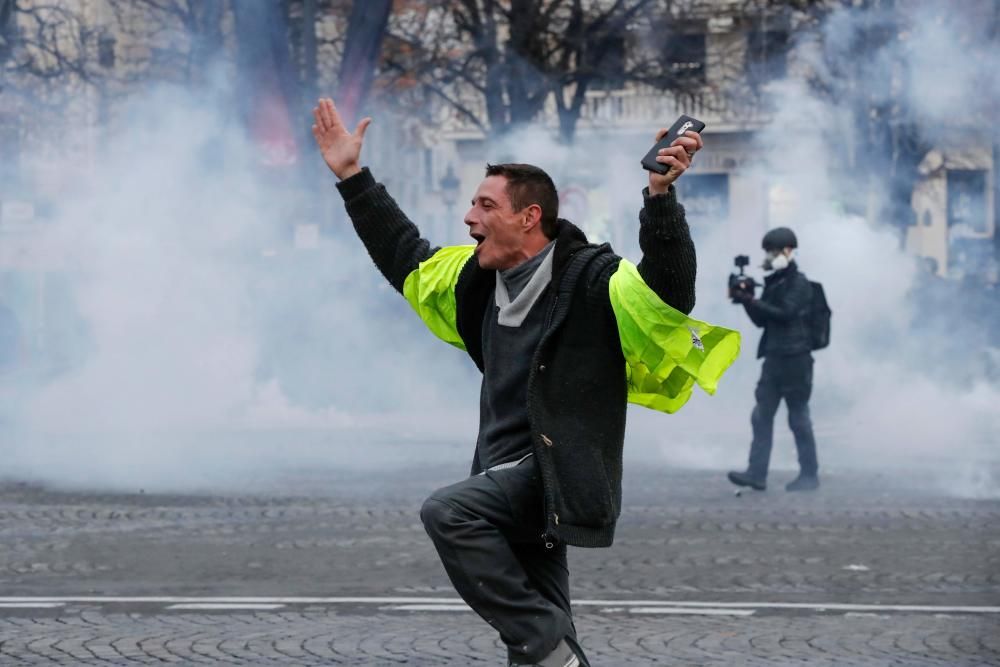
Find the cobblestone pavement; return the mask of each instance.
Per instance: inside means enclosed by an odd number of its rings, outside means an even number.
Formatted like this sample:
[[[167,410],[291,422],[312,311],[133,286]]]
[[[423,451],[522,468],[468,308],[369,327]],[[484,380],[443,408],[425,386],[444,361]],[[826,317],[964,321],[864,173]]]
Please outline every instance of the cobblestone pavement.
[[[501,665],[503,650],[486,626],[471,613],[436,612],[432,615],[348,614],[321,610],[298,612],[268,612],[225,614],[151,614],[87,611],[47,618],[5,618],[0,626],[2,664],[53,664],[78,665],[130,664],[345,665]],[[774,616],[739,618],[679,616],[645,617],[582,613],[576,622],[593,665],[929,665],[946,666],[999,664],[1000,638],[995,620],[934,615],[870,616]]]
[[[503,651],[489,627],[459,605],[426,604],[455,597],[416,516],[423,496],[462,475],[462,466],[376,476],[302,470],[244,495],[106,494],[58,491],[10,482],[0,486],[0,665],[209,664],[268,665],[502,665]],[[894,477],[839,473],[828,475],[819,494],[801,496],[774,490],[735,497],[720,473],[628,469],[624,510],[614,548],[570,551],[578,629],[594,665],[1000,665],[1000,501],[944,497],[909,474],[907,486]],[[257,600],[254,610],[181,606],[166,596],[189,596],[189,602],[221,597],[309,597],[313,600]]]

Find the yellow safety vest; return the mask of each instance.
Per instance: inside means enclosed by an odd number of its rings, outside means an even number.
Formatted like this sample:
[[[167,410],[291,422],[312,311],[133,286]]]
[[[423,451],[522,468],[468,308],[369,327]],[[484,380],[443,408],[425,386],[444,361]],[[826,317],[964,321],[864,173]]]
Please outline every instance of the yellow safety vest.
[[[667,413],[676,412],[688,401],[696,384],[709,394],[714,394],[721,377],[740,353],[740,335],[737,331],[696,320],[669,306],[644,282],[634,264],[623,258],[609,282],[609,295],[625,360],[629,402]],[[403,295],[434,335],[457,348],[466,349],[457,329],[457,312],[455,290],[460,272],[474,252],[475,245],[443,247],[408,275],[404,283]]]

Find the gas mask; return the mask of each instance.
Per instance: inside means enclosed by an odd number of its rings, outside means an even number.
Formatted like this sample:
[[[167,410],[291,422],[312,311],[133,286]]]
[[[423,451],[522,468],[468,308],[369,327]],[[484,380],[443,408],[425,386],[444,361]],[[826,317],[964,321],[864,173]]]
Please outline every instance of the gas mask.
[[[778,271],[787,268],[791,262],[794,249],[787,254],[780,250],[768,251],[762,266],[764,270],[769,272]]]

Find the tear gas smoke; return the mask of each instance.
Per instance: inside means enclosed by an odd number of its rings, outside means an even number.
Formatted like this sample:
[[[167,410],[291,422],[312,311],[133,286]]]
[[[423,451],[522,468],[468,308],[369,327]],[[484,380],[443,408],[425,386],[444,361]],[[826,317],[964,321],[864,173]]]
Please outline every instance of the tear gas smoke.
[[[916,259],[903,250],[891,220],[870,221],[843,211],[864,209],[866,195],[839,168],[848,146],[835,138],[855,129],[849,106],[821,98],[801,77],[772,82],[767,91],[776,113],[755,137],[749,174],[731,174],[731,189],[752,187],[767,191],[767,217],[754,210],[732,210],[727,221],[689,216],[699,255],[698,303],[694,313],[698,318],[740,329],[744,335],[744,353],[724,379],[715,398],[698,395],[678,414],[670,417],[632,408],[625,457],[648,461],[651,455],[678,466],[718,469],[744,467],[750,439],[750,419],[759,364],[754,360],[759,334],[742,310],[726,300],[724,282],[734,256],[747,251],[761,259],[760,239],[768,227],[790,225],[799,235],[798,263],[808,276],[823,283],[834,312],[832,346],[818,352],[812,408],[821,464],[828,470],[859,468],[886,471],[914,468],[935,471],[936,485],[960,495],[994,497],[1000,493],[997,440],[1000,428],[996,354],[968,322],[973,313],[963,301],[935,305],[929,321]],[[949,127],[964,99],[996,99],[1000,89],[1000,56],[983,45],[954,40],[954,32],[932,8],[915,14],[908,40],[890,42],[869,67],[886,69],[903,60],[912,68],[910,99],[922,134],[948,146],[940,127]],[[637,214],[646,175],[635,167],[652,138],[592,137],[582,133],[573,147],[558,147],[542,129],[527,129],[489,156],[513,155],[551,170],[560,188],[578,180],[609,193],[610,211],[592,213],[583,226],[600,240],[612,240],[619,252],[636,260]],[[822,40],[801,40],[796,55],[800,64],[824,77],[823,69],[855,58],[850,47],[872,17],[846,9],[826,21]],[[781,425],[783,407],[776,420],[773,468],[797,469],[791,433]],[[886,77],[871,77],[872,98],[887,92],[873,89]],[[885,195],[889,182],[872,183],[875,193]],[[703,161],[714,148],[710,133],[705,152],[695,159]],[[888,156],[869,155],[864,160],[885,162],[888,175]],[[994,326],[1000,325],[1000,314],[992,313]]]
[[[181,489],[239,485],[275,469],[325,465],[363,466],[428,458],[428,451],[403,445],[417,437],[442,436],[441,423],[475,427],[464,417],[476,402],[448,389],[474,381],[457,357],[427,339],[401,299],[382,283],[342,212],[332,222],[342,228],[310,249],[293,249],[289,241],[296,219],[308,197],[332,210],[330,192],[269,187],[270,172],[259,166],[258,150],[231,123],[221,98],[208,105],[178,89],[164,89],[135,99],[131,122],[110,138],[105,157],[74,189],[62,194],[53,220],[46,224],[41,246],[69,257],[73,301],[81,322],[77,347],[86,349],[71,367],[44,381],[26,372],[5,378],[21,397],[5,430],[5,475],[94,486]],[[309,153],[331,192],[334,180],[316,154]],[[432,452],[446,457],[448,444],[442,441]],[[392,444],[383,450],[370,444],[382,441]]]
[[[346,220],[332,180],[316,155],[306,153],[326,179],[324,188],[275,189],[219,97],[214,105],[173,88],[135,99],[136,114],[108,139],[107,156],[83,184],[65,193],[45,234],[45,245],[70,254],[81,352],[72,367],[47,380],[18,378],[19,401],[5,430],[5,475],[57,482],[127,488],[191,489],[240,486],[292,468],[377,466],[440,461],[464,469],[473,451],[479,378],[462,354],[432,339],[377,273]],[[725,281],[734,254],[760,255],[759,240],[768,225],[788,224],[800,235],[799,265],[813,279],[823,282],[834,312],[832,347],[817,353],[813,414],[823,469],[929,467],[939,471],[942,485],[956,494],[997,495],[1000,483],[996,477],[999,389],[982,371],[984,347],[947,345],[939,331],[920,326],[915,264],[885,220],[869,224],[837,203],[850,189],[834,168],[843,157],[834,138],[853,122],[846,108],[822,99],[794,77],[770,85],[775,118],[755,139],[752,163],[732,176],[731,188],[766,191],[762,210],[732,210],[727,220],[691,217],[700,260],[696,317],[743,330],[745,351],[712,399],[699,394],[675,417],[632,409],[625,457],[694,467],[737,468],[745,461],[758,365],[754,358],[758,335],[743,312],[725,299]],[[637,261],[637,215],[646,178],[638,163],[662,118],[640,133],[581,132],[573,147],[557,145],[545,128],[526,128],[485,149],[483,160],[535,163],[551,172],[566,201],[562,214],[579,222],[596,240],[611,240],[620,253]],[[912,60],[913,97],[928,136],[944,140],[932,127],[987,80],[996,92],[997,54],[984,59],[953,43],[935,18],[919,19],[908,44],[893,43],[894,57]],[[830,58],[846,58],[859,17],[848,10],[827,22],[823,42],[800,41],[797,57],[821,75]],[[287,238],[302,212],[317,204],[334,229],[309,250],[291,250]],[[792,439],[776,427],[775,467],[794,467]],[[961,302],[941,318],[961,323]],[[712,127],[699,162],[713,152]],[[376,178],[401,179],[376,165]],[[574,204],[573,192],[586,192],[586,205]],[[946,369],[974,369],[957,379]],[[376,110],[375,124],[394,122]],[[365,161],[381,161],[369,148]]]

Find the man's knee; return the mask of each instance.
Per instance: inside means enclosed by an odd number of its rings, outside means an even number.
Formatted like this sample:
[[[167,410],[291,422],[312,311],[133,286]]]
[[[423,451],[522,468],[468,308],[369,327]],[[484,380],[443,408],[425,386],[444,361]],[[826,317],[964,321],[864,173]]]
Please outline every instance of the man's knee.
[[[771,387],[760,384],[755,391],[755,398],[756,402],[755,406],[754,413],[766,418],[772,417],[777,410],[780,399],[780,394]]]
[[[751,414],[751,422],[756,425],[764,425],[773,421],[775,412],[776,411],[771,409],[770,405],[758,403],[754,408]]]
[[[435,493],[426,499],[423,504],[420,511],[420,519],[424,526],[427,533],[432,537],[438,536],[446,532],[448,528],[455,524],[454,509]]]
[[[789,409],[788,421],[790,429],[794,432],[804,432],[810,430],[812,426],[808,407],[801,407]]]

